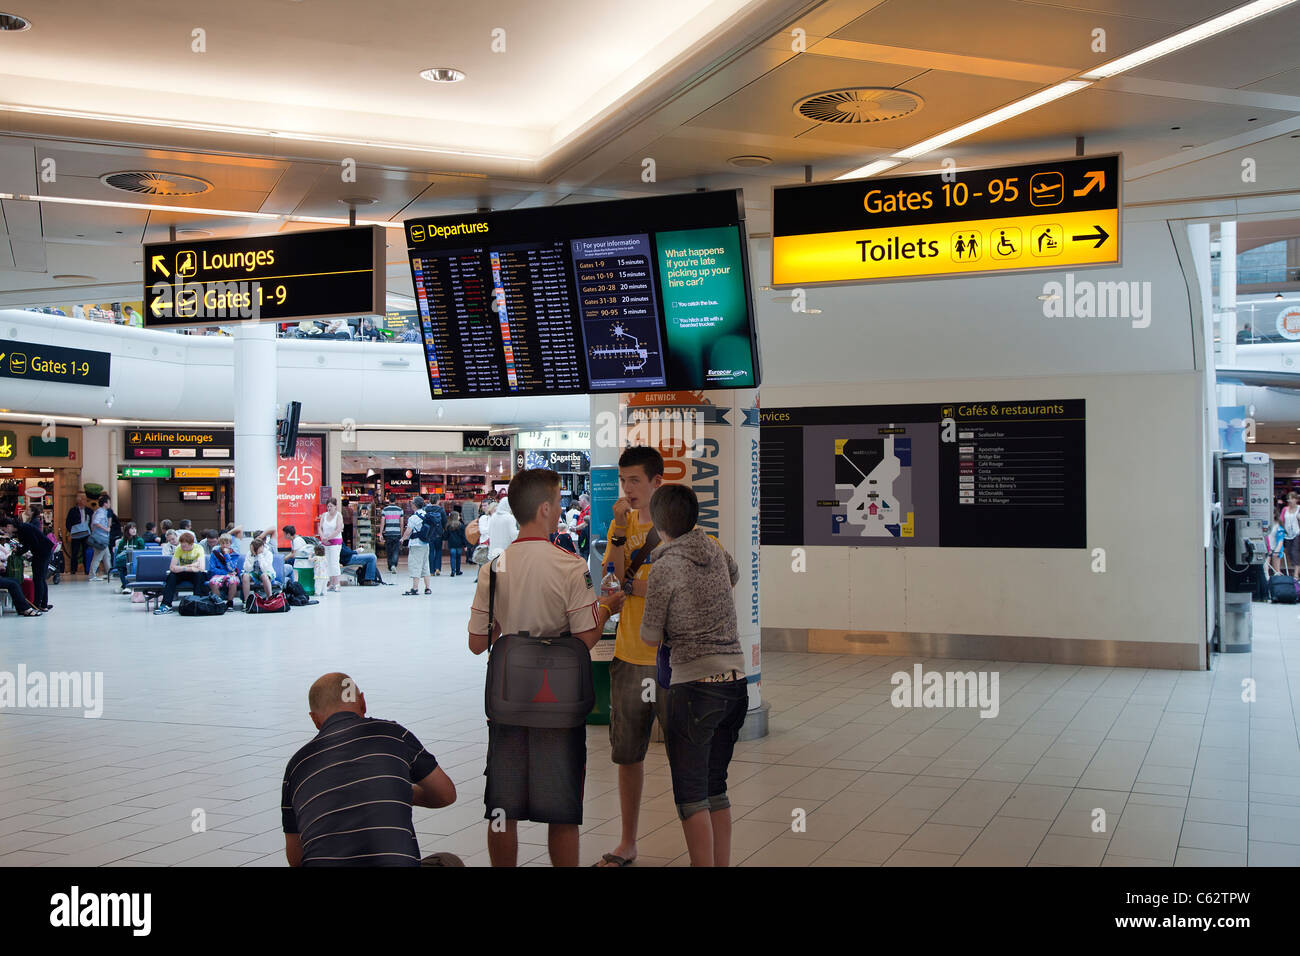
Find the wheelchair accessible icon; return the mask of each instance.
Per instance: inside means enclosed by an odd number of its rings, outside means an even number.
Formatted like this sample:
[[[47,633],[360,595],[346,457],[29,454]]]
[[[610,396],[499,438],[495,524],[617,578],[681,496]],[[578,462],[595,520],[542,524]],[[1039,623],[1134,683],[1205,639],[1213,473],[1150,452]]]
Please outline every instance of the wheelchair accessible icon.
[[[991,256],[995,259],[1004,260],[1018,258],[1022,252],[1022,240],[1021,231],[1014,227],[999,228],[992,232],[989,237]]]

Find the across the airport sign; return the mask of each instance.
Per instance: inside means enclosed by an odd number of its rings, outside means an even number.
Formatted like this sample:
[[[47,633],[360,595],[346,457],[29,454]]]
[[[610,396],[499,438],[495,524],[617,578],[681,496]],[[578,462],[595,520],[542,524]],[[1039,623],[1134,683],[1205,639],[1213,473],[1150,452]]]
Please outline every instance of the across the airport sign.
[[[773,287],[1082,268],[1120,263],[1120,226],[1121,156],[1113,154],[1015,166],[972,169],[775,188],[773,198]]]
[[[261,237],[147,244],[144,248],[144,320],[146,328],[251,324],[263,320],[278,322],[384,313],[386,289],[385,264],[386,239],[382,227],[368,226],[286,233]]]

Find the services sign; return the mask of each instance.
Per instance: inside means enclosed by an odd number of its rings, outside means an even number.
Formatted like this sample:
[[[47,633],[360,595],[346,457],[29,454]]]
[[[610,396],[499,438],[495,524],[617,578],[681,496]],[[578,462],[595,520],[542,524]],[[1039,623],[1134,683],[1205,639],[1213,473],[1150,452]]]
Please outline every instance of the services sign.
[[[1016,166],[973,169],[776,188],[773,199],[773,287],[1079,268],[1120,263],[1120,218],[1121,156],[1114,154]]]

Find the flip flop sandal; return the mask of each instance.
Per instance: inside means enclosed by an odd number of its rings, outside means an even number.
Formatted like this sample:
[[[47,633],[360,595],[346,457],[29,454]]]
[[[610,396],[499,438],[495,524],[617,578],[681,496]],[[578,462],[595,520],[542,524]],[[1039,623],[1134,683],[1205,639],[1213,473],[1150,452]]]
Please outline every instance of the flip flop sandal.
[[[35,608],[31,607],[22,612],[21,611],[21,616],[26,616],[30,617],[41,616],[41,612]]]
[[[614,865],[606,868],[621,868],[629,865],[636,859],[629,860],[614,854],[607,853],[602,856],[602,862],[609,864]],[[601,868],[598,863],[592,867]]]
[[[406,591],[402,592],[403,596],[418,595],[419,593],[416,589],[411,589]]]

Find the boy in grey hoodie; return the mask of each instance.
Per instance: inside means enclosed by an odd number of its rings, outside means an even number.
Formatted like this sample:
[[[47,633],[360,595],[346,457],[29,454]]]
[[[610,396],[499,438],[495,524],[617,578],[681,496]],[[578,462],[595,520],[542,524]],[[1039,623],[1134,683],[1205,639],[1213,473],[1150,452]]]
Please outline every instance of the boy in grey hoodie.
[[[695,526],[699,509],[695,493],[687,486],[665,484],[656,491],[650,502],[650,514],[663,542],[652,554],[641,633],[643,642],[660,645],[661,684],[666,663],[671,671],[666,701],[667,725],[664,729],[676,803],[693,866],[729,866],[731,825],[730,805],[726,791],[727,770],[748,706],[748,692],[732,590],[740,575],[735,561],[717,541]]]

